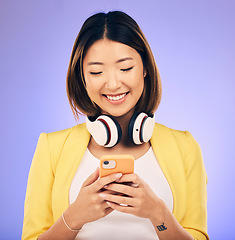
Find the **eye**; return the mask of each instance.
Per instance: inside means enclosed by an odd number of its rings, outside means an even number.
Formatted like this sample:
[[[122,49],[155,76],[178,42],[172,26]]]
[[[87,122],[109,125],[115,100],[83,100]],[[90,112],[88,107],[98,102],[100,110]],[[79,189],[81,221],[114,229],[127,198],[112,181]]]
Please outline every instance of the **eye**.
[[[121,71],[126,72],[131,70],[131,68],[132,70],[134,66],[131,67],[123,69],[121,69]]]
[[[99,71],[101,72],[90,72],[91,75],[99,75],[103,72]]]

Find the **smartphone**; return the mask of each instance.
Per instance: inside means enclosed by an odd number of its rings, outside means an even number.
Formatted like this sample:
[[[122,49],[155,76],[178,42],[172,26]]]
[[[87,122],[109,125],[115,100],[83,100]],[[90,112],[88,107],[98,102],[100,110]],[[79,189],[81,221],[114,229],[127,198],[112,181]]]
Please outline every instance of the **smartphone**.
[[[134,173],[134,157],[131,155],[103,155],[100,159],[100,177],[103,177],[109,175],[113,173],[121,173],[125,174],[130,173]]]

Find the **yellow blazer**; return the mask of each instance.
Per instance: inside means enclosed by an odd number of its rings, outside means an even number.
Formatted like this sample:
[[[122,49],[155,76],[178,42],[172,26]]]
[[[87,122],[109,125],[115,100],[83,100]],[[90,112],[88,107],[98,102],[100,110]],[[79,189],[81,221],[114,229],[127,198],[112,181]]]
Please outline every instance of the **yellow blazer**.
[[[69,205],[69,189],[74,176],[80,162],[87,148],[90,139],[90,135],[84,123],[72,128],[48,134],[42,133],[39,138],[29,174],[25,202],[24,217],[22,237],[23,240],[36,240],[38,236],[51,227]],[[155,154],[172,190],[174,202],[173,214],[181,225],[197,240],[209,239],[207,232],[207,212],[206,208],[207,197],[206,188],[207,178],[204,166],[200,147],[190,133],[171,129],[156,123],[152,137],[150,141]]]

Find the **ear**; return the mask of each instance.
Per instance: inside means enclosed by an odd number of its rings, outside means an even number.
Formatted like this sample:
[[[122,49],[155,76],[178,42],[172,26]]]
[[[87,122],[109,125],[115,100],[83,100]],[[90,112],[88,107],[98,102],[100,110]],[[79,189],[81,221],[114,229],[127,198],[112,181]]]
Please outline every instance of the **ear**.
[[[146,77],[147,73],[146,69],[144,67],[143,73],[144,77]]]

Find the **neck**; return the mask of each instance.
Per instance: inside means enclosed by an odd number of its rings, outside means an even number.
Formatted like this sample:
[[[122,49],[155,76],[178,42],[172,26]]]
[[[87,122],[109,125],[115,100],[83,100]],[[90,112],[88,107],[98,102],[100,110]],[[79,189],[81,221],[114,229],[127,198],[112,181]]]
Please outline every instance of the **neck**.
[[[124,115],[125,116],[115,117],[115,118],[119,124],[122,130],[122,138],[120,143],[118,144],[125,145],[126,147],[130,146],[130,147],[134,145],[130,140],[128,136],[128,129],[129,123],[131,118],[134,113],[135,112],[131,111],[130,112]]]

